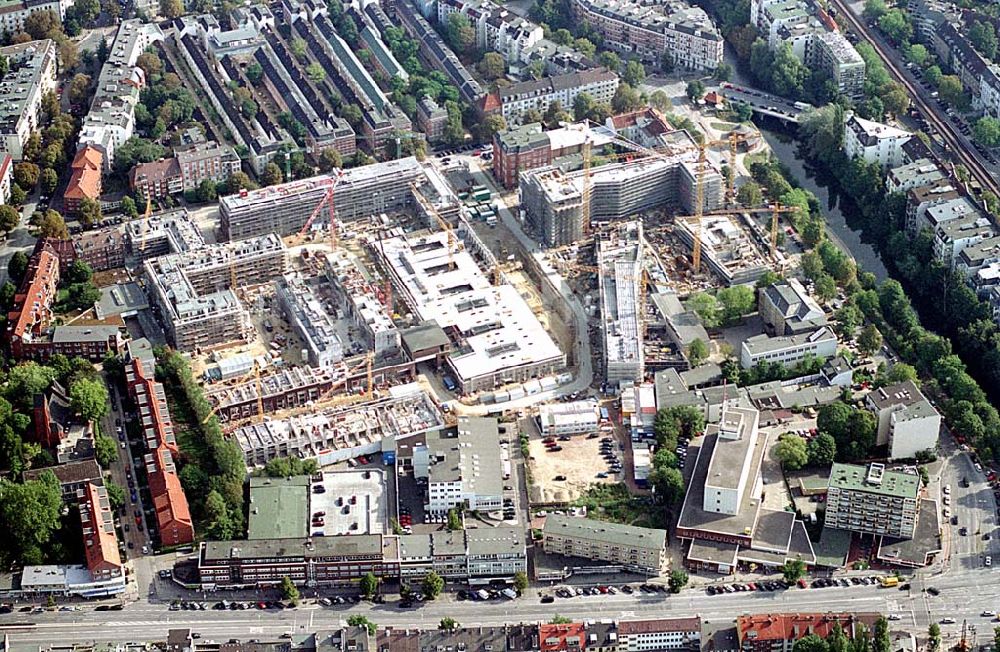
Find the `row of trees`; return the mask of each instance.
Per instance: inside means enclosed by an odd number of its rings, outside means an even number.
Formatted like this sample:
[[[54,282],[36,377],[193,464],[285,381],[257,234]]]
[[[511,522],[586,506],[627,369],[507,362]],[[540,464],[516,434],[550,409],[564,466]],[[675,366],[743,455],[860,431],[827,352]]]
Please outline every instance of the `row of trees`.
[[[175,427],[178,431],[177,439],[183,454],[180,479],[202,532],[215,540],[226,540],[242,535],[244,528],[244,480],[246,469],[242,453],[235,441],[224,438],[218,420],[184,357],[174,350],[159,347],[155,352],[157,362],[156,373],[175,400],[174,404],[182,409],[179,414],[174,414]]]
[[[886,265],[900,281],[890,280],[878,286],[870,274],[859,274],[856,282],[849,285],[848,302],[875,326],[899,354],[925,380],[925,387],[931,394],[944,394],[940,406],[955,430],[970,438],[984,458],[1000,456],[1000,415],[991,403],[1000,397],[1000,329],[992,319],[988,304],[980,300],[961,276],[939,262],[933,252],[933,238],[928,230],[910,236],[905,229],[905,197],[886,193],[880,169],[857,160],[848,160],[841,150],[843,109],[834,104],[807,115],[800,128],[805,152],[816,165],[828,171],[840,189],[851,189],[841,196],[855,222],[878,247]],[[922,312],[932,316],[938,334],[921,327],[915,306]]]
[[[655,489],[657,496],[668,506],[676,505],[683,499],[685,488],[678,457],[675,452],[681,440],[689,440],[704,431],[705,421],[703,413],[693,406],[678,406],[659,410],[654,420],[654,432],[657,442],[657,449],[653,456],[649,482]]]

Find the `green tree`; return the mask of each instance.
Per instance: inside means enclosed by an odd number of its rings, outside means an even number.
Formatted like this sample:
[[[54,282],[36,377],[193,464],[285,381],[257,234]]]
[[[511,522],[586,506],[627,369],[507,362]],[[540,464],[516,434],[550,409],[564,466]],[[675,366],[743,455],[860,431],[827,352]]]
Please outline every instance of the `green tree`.
[[[232,539],[236,536],[235,527],[226,500],[219,491],[212,489],[205,498],[204,508],[205,517],[204,521],[207,525],[207,533],[212,539],[223,541]],[[184,473],[190,468],[197,468],[189,464],[182,470],[182,481],[186,487],[193,485],[200,485],[205,486],[211,483],[208,478],[196,478],[191,474]]]
[[[679,569],[671,570],[668,580],[668,585],[670,592],[675,594],[680,592],[683,587],[686,586],[689,580],[688,574],[683,570]]]
[[[454,619],[450,617],[445,617],[440,620],[438,628],[439,630],[448,631],[452,631],[460,627],[459,623]]]
[[[693,366],[698,366],[708,358],[709,354],[709,349],[707,344],[699,338],[695,338],[690,344],[687,352],[690,363]]]
[[[173,19],[181,16],[184,12],[184,8],[182,0],[160,0],[159,5],[160,14],[169,19]]]
[[[901,362],[897,362],[890,367],[886,372],[884,376],[884,380],[885,384],[896,384],[908,381],[918,382],[918,377],[916,369],[911,365]]]
[[[446,105],[448,116],[444,129],[443,135],[446,142],[453,146],[463,144],[465,137],[465,131],[463,126],[461,109],[458,103],[450,100]]]
[[[497,52],[486,52],[477,67],[480,73],[486,80],[491,81],[504,77],[506,73],[506,63],[503,57]]]
[[[873,324],[869,324],[862,331],[857,340],[859,351],[866,356],[871,356],[882,347],[882,337],[877,327]]]
[[[527,575],[522,571],[518,571],[514,574],[513,581],[514,587],[519,593],[523,593],[529,587],[529,581]]]
[[[117,447],[115,440],[108,436],[101,434],[96,436],[94,441],[95,451],[95,457],[99,465],[104,469],[109,469],[118,456]]]
[[[57,211],[49,209],[45,211],[38,224],[39,230],[38,234],[39,238],[69,239],[69,233],[64,218]]]
[[[16,228],[20,220],[20,214],[17,209],[10,205],[0,205],[0,228],[5,234],[9,234],[14,228]]]
[[[783,567],[782,571],[785,581],[790,582],[796,582],[805,574],[806,566],[804,562],[800,560],[794,560],[788,559]]]
[[[793,652],[828,652],[828,645],[826,641],[815,633],[811,633],[804,636],[795,642],[793,646]],[[796,562],[789,560],[784,567],[786,581],[796,581],[800,578],[789,579],[788,570],[788,565]],[[797,564],[803,564],[799,560]]]
[[[941,635],[940,626],[935,622],[931,622],[928,628],[928,648],[930,652],[936,652],[940,648],[941,640]]]
[[[963,110],[968,107],[971,101],[963,86],[961,81],[957,76],[951,75],[943,75],[938,82],[938,91],[941,98],[958,110]]]
[[[698,292],[688,298],[685,304],[686,308],[697,313],[706,328],[715,328],[721,325],[723,317],[723,308],[719,300],[713,295],[703,292]]]
[[[89,264],[82,260],[75,260],[66,271],[68,283],[85,283],[91,281],[93,274],[93,270]]]
[[[722,318],[724,324],[732,324],[738,322],[745,316],[753,312],[756,304],[756,296],[754,291],[750,286],[742,285],[735,285],[720,289],[717,293],[717,297],[722,308]]]
[[[888,10],[888,8],[884,0],[866,0],[863,12],[864,17],[870,22],[878,21]]]
[[[359,588],[365,599],[371,599],[375,594],[378,589],[380,581],[372,572],[367,572],[361,579],[359,583]]]
[[[298,589],[288,575],[282,577],[280,588],[282,599],[288,602],[293,606],[297,606],[300,598],[300,594]]]
[[[991,23],[987,22],[974,21],[968,32],[968,39],[975,49],[979,51],[985,58],[992,60],[996,59],[998,45],[998,41],[996,31],[994,27]]]
[[[825,433],[820,433],[807,443],[807,449],[808,465],[823,468],[831,466],[835,460],[837,451],[836,442],[833,437]]]
[[[100,204],[98,201],[89,197],[85,197],[80,201],[79,208],[79,219],[81,223],[88,226],[99,222],[102,217],[102,212]]]
[[[102,381],[82,378],[69,387],[69,396],[73,410],[88,421],[95,421],[107,415],[109,408],[109,401],[107,389]]]
[[[592,60],[596,52],[596,47],[593,42],[586,38],[576,38],[573,43],[573,47],[587,58]]]
[[[615,52],[608,50],[603,50],[598,56],[598,63],[612,71],[616,72],[620,70],[622,64],[621,59]]]
[[[658,90],[652,93],[649,97],[649,104],[660,111],[666,111],[671,108],[672,105],[670,99],[664,91]]]
[[[254,84],[259,83],[263,75],[263,68],[257,61],[253,61],[245,68],[244,72],[250,82]]]
[[[68,286],[67,295],[67,305],[70,309],[83,310],[91,308],[100,298],[100,291],[91,283],[79,283]]]
[[[622,74],[622,79],[632,87],[639,87],[645,79],[646,75],[645,69],[642,63],[636,60],[629,60]]]
[[[38,165],[28,162],[22,162],[15,165],[13,171],[13,178],[22,188],[30,192],[34,190],[38,182],[40,174],[40,169]]]
[[[881,31],[893,41],[898,44],[906,43],[910,41],[913,35],[913,30],[912,23],[907,13],[903,9],[894,8],[885,13],[878,21],[878,26]]]
[[[280,184],[284,181],[283,174],[279,166],[272,161],[267,164],[261,176],[262,183],[266,186],[270,186]]]
[[[6,280],[0,287],[0,310],[7,313],[13,306],[16,293],[16,288],[10,280]]]
[[[943,74],[939,66],[935,65],[930,65],[924,72],[924,77],[927,82],[933,86],[937,86],[938,85]]]
[[[855,305],[848,303],[839,309],[835,314],[834,318],[837,323],[837,329],[840,334],[847,338],[853,339],[854,334],[862,322],[863,316],[860,311]]]
[[[872,652],[889,652],[891,645],[891,641],[888,622],[884,616],[880,616],[876,621],[873,629],[872,648]]]
[[[787,434],[782,436],[774,448],[774,455],[781,464],[784,469],[793,471],[800,469],[806,465],[809,461],[806,442],[801,436],[794,434]]]
[[[0,479],[0,520],[4,525],[5,536],[0,544],[0,553],[5,564],[41,564],[44,560],[44,548],[59,528],[62,505],[60,485],[54,474],[46,470],[37,480],[20,483]]]
[[[660,468],[654,467],[650,472],[649,477],[649,481],[653,486],[657,494],[663,501],[666,505],[671,506],[678,504],[683,498],[685,491],[685,487],[682,474],[677,468]]]
[[[347,622],[348,625],[358,627],[364,627],[370,635],[374,636],[377,630],[377,625],[365,616],[360,614],[355,614],[348,617]]]
[[[434,571],[430,571],[425,577],[423,581],[423,591],[427,598],[432,600],[437,598],[443,590],[445,583],[444,579]]]
[[[612,108],[615,113],[628,113],[637,110],[643,106],[643,101],[639,92],[624,82],[620,82],[611,103]]]
[[[112,509],[120,509],[126,505],[127,501],[127,496],[123,487],[112,480],[109,476],[105,478],[105,486]]]
[[[973,139],[978,143],[987,147],[995,147],[1000,145],[1000,120],[985,115],[974,123],[972,133]]]
[[[27,408],[32,404],[34,396],[46,390],[55,378],[55,373],[52,368],[32,362],[24,362],[10,369],[7,376],[7,382],[4,392],[6,396],[11,403]]]
[[[471,52],[475,47],[476,33],[468,17],[458,12],[454,12],[447,17],[443,33],[445,39],[453,50],[457,52]]]
[[[450,531],[455,531],[463,529],[463,525],[461,516],[457,509],[453,508],[448,510],[447,515],[447,529]]]
[[[927,61],[929,55],[927,49],[924,45],[917,43],[918,44],[913,44],[906,50],[905,55],[908,61],[918,66],[923,67]]]
[[[573,621],[569,618],[559,614],[555,614],[550,620],[550,624],[569,624]]]
[[[9,198],[9,206],[19,207],[23,206],[27,200],[27,192],[16,183],[11,183],[11,190]]]
[[[815,279],[815,286],[817,297],[825,303],[830,301],[837,297],[837,288],[835,280],[827,273],[823,272]]]
[[[699,100],[705,95],[705,85],[699,80],[693,80],[688,82],[686,89],[686,96],[693,102]]]
[[[737,192],[737,200],[743,207],[755,207],[760,206],[763,202],[763,195],[759,184],[750,179],[742,184]]]

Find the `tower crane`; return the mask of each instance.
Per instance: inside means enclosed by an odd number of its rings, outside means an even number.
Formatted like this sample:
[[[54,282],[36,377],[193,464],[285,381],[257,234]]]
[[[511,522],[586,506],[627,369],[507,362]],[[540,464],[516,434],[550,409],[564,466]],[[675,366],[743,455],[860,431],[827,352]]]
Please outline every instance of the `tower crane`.
[[[747,141],[746,137],[732,130],[726,139],[702,142],[699,146],[699,152],[695,176],[696,193],[694,223],[692,230],[693,244],[692,265],[695,273],[700,272],[702,219],[704,212],[704,184],[705,168],[707,164],[707,148],[715,146],[726,145],[729,149],[729,175],[727,181],[726,201],[734,208],[736,204],[735,198],[736,156],[739,144]]]
[[[297,242],[301,242],[307,234],[313,223],[324,207],[327,209],[330,233],[330,242],[331,248],[336,248],[338,241],[335,214],[334,196],[336,188],[344,177],[344,170],[338,170],[335,176],[329,179],[325,180],[326,187],[323,198],[319,202],[314,209],[300,231],[296,236]]]
[[[770,244],[772,256],[777,254],[777,245],[778,222],[780,213],[793,213],[799,210],[795,207],[782,206],[779,202],[769,206],[754,208],[740,208],[724,209],[698,212],[694,215],[684,216],[678,216],[674,219],[688,222],[697,221],[691,226],[694,242],[692,260],[692,264],[697,272],[700,261],[701,239],[701,226],[703,217],[749,214],[770,213],[772,216],[770,230]]]
[[[447,235],[448,257],[449,269],[455,269],[454,254],[457,244],[457,240],[452,225],[442,217],[436,207],[424,196],[415,183],[411,183],[410,186],[416,200],[425,211],[436,220],[441,229],[445,231]]]

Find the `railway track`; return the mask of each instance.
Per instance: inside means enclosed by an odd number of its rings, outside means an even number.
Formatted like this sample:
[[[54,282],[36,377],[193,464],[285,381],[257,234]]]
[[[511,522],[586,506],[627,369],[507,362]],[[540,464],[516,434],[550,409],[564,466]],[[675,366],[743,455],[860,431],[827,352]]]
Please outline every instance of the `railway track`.
[[[881,42],[872,34],[870,29],[851,10],[844,0],[832,0],[834,4],[856,33],[872,45],[890,73],[910,94],[912,102],[935,128],[950,149],[952,156],[968,169],[972,178],[979,182],[982,188],[1000,196],[1000,184],[973,151],[970,151],[958,136],[953,125],[938,114],[937,108],[924,100],[917,87],[897,64]]]

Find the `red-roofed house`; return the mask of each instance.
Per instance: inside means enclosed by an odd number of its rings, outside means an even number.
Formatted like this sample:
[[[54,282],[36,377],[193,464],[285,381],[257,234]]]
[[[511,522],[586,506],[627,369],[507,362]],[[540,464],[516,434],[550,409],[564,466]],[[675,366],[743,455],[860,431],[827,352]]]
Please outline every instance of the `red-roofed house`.
[[[52,319],[53,315],[51,307],[56,298],[59,276],[59,258],[49,249],[44,249],[32,256],[19,292],[15,296],[14,306],[8,315],[7,337],[9,342],[12,356],[15,360],[25,357],[32,341],[43,336]]]
[[[154,451],[147,459],[148,483],[153,502],[162,543],[167,546],[191,543],[194,539],[194,530],[188,503],[180,482],[173,457],[178,451],[164,389],[153,377],[153,362],[136,357],[131,359],[125,369],[130,392],[137,406],[140,416],[147,449]]]
[[[793,613],[744,615],[737,618],[737,636],[741,650],[745,652],[791,652],[796,641],[810,634],[815,634],[824,639],[832,632],[835,624],[839,623],[845,634],[851,639],[857,633],[859,624],[863,625],[870,631],[879,617],[878,613],[834,613]]]
[[[79,211],[80,204],[85,198],[99,200],[102,190],[102,169],[103,155],[101,151],[94,147],[88,145],[78,151],[71,165],[72,173],[64,195],[65,213],[74,214]]]
[[[543,624],[539,626],[539,636],[540,648],[542,652],[572,651],[586,649],[586,626],[582,623],[569,623],[567,624]]]
[[[123,591],[125,586],[125,579],[114,525],[112,508],[105,488],[89,483],[77,492],[87,567],[91,575],[91,586],[89,592],[104,594]]]

